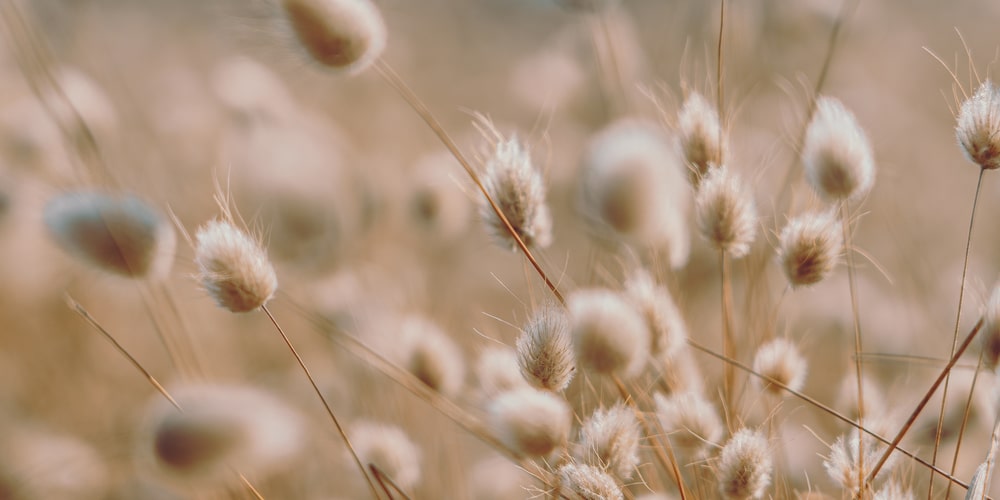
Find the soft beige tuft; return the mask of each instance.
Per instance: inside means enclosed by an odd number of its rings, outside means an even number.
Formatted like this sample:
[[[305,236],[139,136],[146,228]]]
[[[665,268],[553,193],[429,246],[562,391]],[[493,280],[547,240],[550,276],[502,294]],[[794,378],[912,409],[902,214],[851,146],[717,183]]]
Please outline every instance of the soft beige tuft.
[[[544,457],[565,445],[568,439],[572,423],[572,413],[570,408],[562,398],[551,393],[531,388],[522,388],[506,392],[493,400],[489,405],[489,422],[495,436],[513,452],[526,457]]]
[[[728,149],[728,138],[722,130],[718,114],[715,108],[699,92],[691,92],[685,100],[679,113],[678,120],[679,146],[689,170],[692,185],[696,188],[712,166],[723,165]]]
[[[612,477],[600,468],[585,464],[568,463],[560,467],[558,471],[561,485],[567,497],[573,500],[620,500],[624,498],[622,490]]]
[[[260,243],[227,220],[217,219],[207,223],[198,229],[196,236],[195,260],[199,270],[198,278],[202,285],[219,306],[236,313],[252,311],[261,307],[272,298],[277,288],[277,278],[273,267]]]
[[[579,365],[598,374],[630,377],[639,373],[647,360],[649,341],[649,330],[642,315],[623,294],[607,289],[594,288],[574,291],[566,300],[570,315],[570,330],[576,358]]]
[[[813,214],[805,214],[792,219],[780,233],[778,252],[778,258],[787,279],[793,287],[807,286],[820,282],[831,274],[838,261],[843,243],[843,238],[837,220],[831,212]]]
[[[326,67],[352,74],[361,72],[377,60],[386,47],[387,39],[387,30],[381,15],[374,3],[369,0],[282,0],[281,4],[288,22],[297,39],[313,59]]]
[[[740,178],[723,165],[711,169],[699,185],[695,200],[695,205],[698,224],[702,234],[714,247],[724,252],[732,258],[741,258],[747,254],[755,238],[757,219],[757,215],[752,195]]]
[[[598,409],[588,418],[583,423],[574,453],[574,457],[578,462],[598,467],[604,470],[623,481],[631,479],[639,462],[639,449],[641,433],[638,422],[632,409],[622,403],[607,409]]]
[[[962,103],[957,122],[956,133],[959,142],[968,159],[983,169],[990,170],[1000,168],[1000,89],[989,80],[985,80],[979,87],[973,96]]]
[[[824,199],[831,202],[846,201],[857,201],[865,197],[871,190],[875,180],[875,163],[869,140],[852,113],[845,108],[839,100],[831,97],[822,97],[817,100],[815,113],[807,128],[802,157],[806,172],[806,177],[815,192]]]
[[[561,392],[568,386],[576,371],[576,364],[569,329],[569,323],[563,311],[552,307],[547,307],[537,312],[526,326],[517,342],[518,363],[524,378],[537,387],[555,392]]]
[[[753,367],[756,372],[772,379],[795,391],[800,391],[804,385],[807,371],[807,363],[795,345],[787,339],[777,338],[764,344],[758,349],[754,359]],[[774,384],[766,382],[754,377],[754,383],[766,393],[776,397],[783,397],[787,394],[784,389]]]
[[[758,499],[763,498],[770,483],[773,466],[771,455],[766,437],[759,431],[745,428],[736,432],[724,446],[717,467],[719,490],[725,499]]]
[[[352,424],[348,430],[354,448],[360,461],[367,466],[372,463],[383,473],[389,476],[395,484],[404,490],[411,490],[421,479],[421,453],[418,447],[412,442],[404,431],[395,426],[368,421],[360,421]]]
[[[723,427],[721,419],[713,406],[702,395],[692,392],[683,392],[666,396],[654,394],[656,412],[663,430],[669,434],[671,442],[683,456],[698,458],[706,456],[712,445],[719,442],[723,435]]]

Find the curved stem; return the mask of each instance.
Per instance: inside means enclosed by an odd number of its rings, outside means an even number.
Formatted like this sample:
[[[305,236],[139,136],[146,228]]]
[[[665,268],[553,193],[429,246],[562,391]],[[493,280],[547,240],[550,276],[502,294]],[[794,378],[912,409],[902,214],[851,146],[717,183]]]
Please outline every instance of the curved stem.
[[[862,338],[860,322],[860,316],[851,239],[851,232],[849,220],[849,203],[845,200],[841,205],[841,214],[844,244],[851,301],[853,326],[854,330],[854,346],[855,372],[857,387],[857,400],[858,424],[863,427],[865,413],[864,402],[862,368]],[[858,453],[858,492],[864,492],[864,453]],[[863,433],[858,433],[858,449],[863,451]]]
[[[380,498],[376,488],[339,421],[303,360],[266,305],[262,305],[261,308],[273,324],[306,376],[315,392],[323,404],[337,431],[347,447],[352,457],[365,479],[371,491],[373,497],[377,500]]]
[[[954,354],[958,339],[958,335],[964,302],[965,287],[970,256],[974,224],[984,176],[986,169],[981,169],[978,177],[968,229],[958,303],[953,335],[953,341],[950,352]],[[940,408],[935,431],[935,437],[931,462],[936,465],[936,461],[942,432],[943,420],[950,381],[950,371],[945,378]],[[933,480],[929,482],[928,497],[930,498],[933,492]]]

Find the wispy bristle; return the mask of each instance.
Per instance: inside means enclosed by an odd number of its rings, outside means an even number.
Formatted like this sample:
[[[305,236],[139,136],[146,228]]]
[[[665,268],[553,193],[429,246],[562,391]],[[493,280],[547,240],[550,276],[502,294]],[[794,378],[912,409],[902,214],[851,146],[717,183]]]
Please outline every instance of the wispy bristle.
[[[915,497],[911,490],[905,487],[895,480],[890,480],[874,494],[873,500],[914,500]],[[969,488],[967,495],[973,493],[973,488]],[[980,499],[980,497],[974,496],[970,497],[968,496],[965,498],[971,498]]]
[[[384,474],[388,475],[396,485],[405,490],[411,490],[421,479],[421,452],[402,429],[395,426],[367,421],[360,421],[352,424],[348,430],[355,451],[360,461],[366,466],[373,464]]]
[[[974,163],[982,168],[990,170],[1000,168],[1000,89],[987,79],[980,85],[975,94],[962,103],[957,123],[956,132],[959,143],[967,157]]]
[[[585,464],[568,463],[560,467],[558,471],[561,486],[569,498],[573,500],[620,500],[624,498],[621,488],[610,475],[600,468]]]
[[[580,431],[580,436],[573,456],[578,462],[601,468],[623,481],[631,479],[639,462],[639,445],[641,433],[638,422],[633,411],[622,403],[607,409],[598,409],[584,421]]]
[[[745,428],[736,432],[723,447],[717,468],[719,490],[725,499],[758,499],[763,498],[770,483],[773,464],[767,440],[761,432]]]
[[[818,195],[828,201],[856,201],[866,196],[873,186],[875,177],[875,166],[873,154],[867,137],[852,113],[845,108],[839,100],[831,97],[822,97],[817,100],[815,113],[807,128],[802,154],[807,180]]]
[[[598,374],[607,375],[617,374],[627,377],[636,375],[643,367],[647,358],[649,342],[649,331],[642,315],[622,294],[608,289],[581,289],[573,292],[566,301],[570,314],[570,331],[577,361],[581,366]]]
[[[277,288],[277,278],[273,267],[260,243],[227,220],[218,219],[209,222],[198,229],[196,236],[195,261],[199,270],[198,278],[204,288],[219,306],[233,312],[248,312],[259,308],[272,298]]]
[[[824,460],[823,464],[829,476],[844,490],[853,494],[858,492],[858,488],[862,478],[867,477],[872,468],[879,460],[887,447],[873,438],[867,436],[862,440],[863,452],[859,445],[859,433],[854,429],[848,433],[837,438],[831,447],[830,453]],[[881,435],[892,435],[896,428],[890,424],[885,418],[869,418],[866,414],[865,428]],[[892,454],[879,471],[881,475],[886,475],[896,463],[898,455]]]
[[[795,287],[812,285],[826,278],[833,270],[838,261],[842,246],[843,239],[837,219],[829,212],[816,214],[805,214],[792,219],[781,232],[779,242],[778,257],[785,275],[791,285]]]
[[[576,366],[569,329],[569,323],[563,311],[552,307],[547,307],[537,312],[526,326],[517,342],[518,363],[525,378],[535,386],[555,392],[560,392],[567,387],[575,374]]]
[[[492,148],[486,159],[483,183],[486,189],[519,237],[527,246],[544,248],[550,245],[552,240],[552,219],[546,200],[546,188],[540,172],[534,167],[529,152],[517,137],[504,138],[487,119],[481,118],[479,124]],[[481,217],[495,241],[501,246],[516,249],[516,242],[500,218],[484,198],[480,206]]]
[[[805,383],[807,368],[807,363],[793,343],[783,338],[778,338],[764,344],[758,349],[754,359],[753,369],[758,373],[775,380],[780,383],[795,391],[800,391]],[[787,393],[779,386],[754,378],[755,384],[767,393],[777,397],[784,397]]]
[[[387,31],[381,15],[374,3],[369,0],[282,0],[282,6],[291,28],[299,41],[313,59],[326,67],[352,74],[362,71],[375,61],[384,50],[387,42]]]
[[[489,421],[494,435],[506,446],[519,455],[530,457],[544,457],[566,444],[570,432],[572,413],[566,402],[561,398],[551,393],[529,388],[522,388],[506,392],[494,399],[489,405]]]
[[[699,185],[695,201],[697,220],[703,236],[715,247],[733,258],[741,258],[747,254],[755,238],[757,219],[757,214],[751,193],[738,176],[731,172],[724,165],[710,169]]]
[[[717,111],[700,93],[691,92],[685,100],[678,117],[678,128],[680,148],[689,169],[692,185],[697,188],[701,180],[712,166],[723,165],[728,147],[727,136],[722,132],[719,117]]]

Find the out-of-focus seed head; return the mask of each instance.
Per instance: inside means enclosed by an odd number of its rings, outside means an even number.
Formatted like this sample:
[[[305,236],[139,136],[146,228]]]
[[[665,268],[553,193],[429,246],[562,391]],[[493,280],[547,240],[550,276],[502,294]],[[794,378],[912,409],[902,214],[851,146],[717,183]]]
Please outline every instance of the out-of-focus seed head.
[[[650,353],[655,356],[661,355],[669,357],[685,344],[687,337],[687,327],[669,291],[666,287],[657,284],[649,272],[643,269],[639,269],[633,272],[625,284],[625,293],[644,317],[649,330],[650,338]]]
[[[109,497],[110,470],[95,448],[75,437],[57,434],[29,425],[13,425],[5,420],[3,429],[0,433],[0,444],[4,451],[0,459],[0,498],[7,500],[24,500],[66,498],[82,500],[94,500]]]
[[[1000,89],[988,79],[981,84],[973,95],[962,103],[957,123],[956,132],[959,143],[967,157],[974,163],[984,169],[990,170],[1000,168]]]
[[[480,394],[488,398],[494,397],[504,392],[529,385],[520,370],[517,352],[507,347],[492,347],[483,351],[479,356],[475,369]]]
[[[546,189],[541,173],[534,167],[528,150],[515,135],[505,139],[487,118],[479,117],[477,125],[491,146],[485,161],[485,170],[482,181],[487,191],[519,237],[529,247],[545,248],[552,243],[552,218],[546,199]],[[516,242],[501,219],[484,197],[480,205],[481,218],[497,244],[513,249],[517,248]]]
[[[569,328],[569,322],[562,310],[552,307],[546,307],[535,314],[526,326],[517,342],[517,355],[521,373],[534,386],[555,392],[561,392],[568,386],[576,370],[576,365]]]
[[[286,18],[298,41],[315,61],[329,68],[351,74],[360,73],[379,58],[387,44],[387,30],[381,15],[372,0],[282,0],[281,4]]]
[[[891,479],[879,489],[875,494],[872,500],[914,500],[915,498],[911,490],[905,487],[897,481]],[[975,489],[971,486],[966,495],[973,494]],[[982,499],[982,496],[967,496],[966,498]]]
[[[227,217],[209,222],[199,228],[195,236],[195,261],[199,270],[198,278],[203,287],[219,306],[236,313],[253,311],[259,308],[272,298],[277,288],[277,278],[273,267],[260,243],[244,231],[238,228]]]
[[[620,293],[607,289],[594,289],[575,290],[567,299],[570,319],[570,331],[577,361],[581,366],[598,374],[630,377],[636,375],[643,367],[647,358],[649,342],[649,330],[641,313]]]
[[[137,198],[130,196],[118,198],[95,192],[70,192],[56,197],[48,202],[44,211],[44,221],[51,235],[63,250],[102,270],[126,277],[160,279],[167,275],[172,266],[176,242],[175,233],[161,213]]]
[[[654,373],[658,374],[669,394],[677,394],[685,392],[691,392],[699,394],[704,393],[704,378],[691,349],[684,345],[671,354],[661,354],[655,358],[653,366]]]
[[[513,452],[526,457],[544,457],[566,444],[572,426],[572,411],[564,400],[552,393],[530,388],[520,388],[502,394],[489,403],[489,422],[494,435],[498,439]]]
[[[464,382],[465,368],[461,350],[454,342],[437,324],[422,316],[410,315],[402,319],[400,336],[405,354],[405,365],[408,370],[430,388],[450,397],[457,395],[462,388]]]
[[[467,229],[472,215],[472,203],[451,175],[460,168],[454,157],[446,153],[436,153],[421,158],[415,166],[407,206],[409,218],[422,233],[428,237],[446,244],[450,244]]]
[[[212,489],[226,486],[234,480],[233,468],[249,476],[264,476],[283,466],[299,452],[303,441],[301,417],[270,394],[248,387],[203,384],[179,387],[170,392],[183,410],[179,410],[158,397],[149,408],[139,440],[138,457],[145,468],[156,478],[165,484],[183,489]]]
[[[777,338],[764,344],[758,349],[754,359],[753,369],[758,373],[775,380],[780,383],[795,391],[800,391],[805,383],[807,368],[807,363],[795,345],[786,339],[782,338]],[[754,377],[754,383],[765,392],[776,397],[783,397],[787,394],[781,387]]]
[[[757,215],[751,192],[746,187],[740,179],[725,166],[711,168],[699,185],[695,200],[696,214],[699,227],[703,235],[714,247],[723,251],[732,258],[741,258],[748,253],[755,237],[757,220]]]
[[[687,220],[690,208],[690,189],[679,160],[662,132],[656,125],[642,121],[626,119],[613,123],[592,137],[584,154],[580,175],[579,210],[593,235],[605,241],[645,247],[668,249],[671,268],[679,268],[687,262],[690,250],[690,238]]]
[[[815,214],[805,214],[792,219],[781,232],[778,250],[778,258],[787,279],[793,287],[806,286],[817,283],[830,275],[838,261],[843,242],[843,237],[836,218],[829,212]]]
[[[984,365],[991,370],[995,370],[1000,360],[1000,286],[995,286],[992,293],[987,302],[982,313],[983,321],[982,330],[980,334],[980,340],[982,344]]]
[[[638,422],[633,411],[622,403],[607,409],[598,409],[584,422],[580,430],[580,436],[574,452],[574,457],[578,462],[601,468],[621,480],[626,481],[631,479],[639,462],[639,442],[641,434]]]
[[[724,432],[722,422],[714,407],[701,395],[691,392],[684,392],[666,396],[654,394],[657,415],[664,431],[670,434],[671,442],[683,456],[695,458],[704,458],[713,444],[720,441]]]
[[[745,428],[736,432],[723,447],[717,468],[719,490],[725,499],[756,499],[763,498],[770,483],[773,464],[767,440],[762,432]]]
[[[624,498],[622,490],[611,476],[602,469],[588,464],[567,463],[559,468],[558,472],[561,486],[569,498],[573,500],[620,500]]]
[[[817,100],[815,113],[807,128],[802,154],[807,179],[815,192],[822,198],[830,202],[857,201],[865,197],[873,187],[875,176],[875,163],[869,140],[852,113],[845,108],[839,100],[831,97],[822,97]]]
[[[688,168],[692,185],[697,188],[701,180],[712,166],[723,165],[727,155],[728,147],[728,138],[722,129],[717,111],[699,92],[691,92],[685,100],[679,113],[678,120],[679,146]]]
[[[352,424],[347,431],[359,460],[367,466],[373,464],[383,473],[389,476],[395,484],[404,490],[411,490],[421,479],[421,452],[402,429],[395,426],[367,421],[360,421]]]
[[[858,431],[855,429],[838,437],[831,446],[830,455],[824,459],[823,465],[829,475],[837,485],[847,492],[854,494],[858,492],[859,478],[867,476],[888,447],[870,436],[865,435],[859,447]],[[880,435],[893,435],[897,428],[884,418],[865,418],[865,427]],[[880,474],[887,474],[897,462],[898,454],[892,454],[880,470]],[[863,447],[863,460],[859,460],[862,455],[860,451]]]

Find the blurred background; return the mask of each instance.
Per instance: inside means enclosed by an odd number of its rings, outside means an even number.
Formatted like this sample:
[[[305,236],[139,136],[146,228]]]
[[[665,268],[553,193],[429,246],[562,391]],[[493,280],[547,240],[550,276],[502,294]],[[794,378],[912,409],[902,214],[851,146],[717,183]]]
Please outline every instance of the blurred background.
[[[305,416],[306,442],[295,460],[255,481],[266,498],[358,498],[367,493],[307,383],[262,313],[235,315],[216,307],[194,279],[193,249],[182,235],[166,285],[157,288],[90,268],[58,249],[41,220],[45,204],[60,193],[83,189],[129,193],[172,215],[187,233],[220,214],[212,195],[221,184],[248,225],[260,233],[278,272],[281,291],[271,309],[298,346],[336,409],[347,421],[378,421],[401,427],[422,452],[414,498],[529,498],[531,478],[497,457],[497,452],[363,361],[330,342],[331,331],[352,333],[392,359],[403,318],[431,318],[461,350],[452,398],[474,415],[481,415],[479,356],[490,348],[513,345],[528,316],[552,299],[519,253],[494,245],[478,217],[479,192],[420,119],[373,70],[350,76],[327,73],[297,47],[275,1],[34,0],[7,4],[0,42],[0,438],[0,498],[240,498],[239,488],[222,494],[163,487],[136,459],[144,413],[156,394],[142,376],[65,303],[70,294],[156,377],[168,385],[185,379],[156,336],[156,329],[187,332],[194,349],[189,360],[209,380],[252,385],[272,392]],[[727,3],[723,51],[724,120],[733,145],[728,162],[752,186],[761,221],[752,254],[734,265],[736,358],[748,363],[761,340],[780,335],[794,340],[810,363],[804,392],[849,414],[854,333],[845,269],[811,289],[789,291],[773,257],[778,232],[792,215],[821,206],[803,182],[797,144],[836,24],[841,25],[822,93],[839,98],[856,115],[875,149],[878,179],[869,197],[853,209],[866,373],[888,416],[901,423],[950,356],[966,234],[979,170],[963,156],[954,136],[955,115],[962,98],[995,72],[1000,4],[988,1],[863,1],[844,18],[838,1],[743,0]],[[577,210],[578,172],[589,136],[621,117],[637,117],[657,123],[672,138],[680,105],[691,90],[715,99],[720,1],[623,0],[598,15],[575,12],[545,0],[382,0],[377,2],[389,30],[385,59],[430,107],[466,153],[489,154],[472,123],[476,112],[491,117],[500,133],[521,137],[547,182],[555,242],[539,253],[542,265],[563,290],[596,285],[619,288],[628,270],[642,262],[674,295],[693,339],[720,351],[718,258],[691,225],[691,257],[685,266],[673,272],[657,252],[611,249],[592,241]],[[847,428],[798,399],[785,400],[772,441],[779,468],[769,495],[786,499],[810,491],[842,496],[822,468],[828,445]],[[1000,270],[1000,240],[992,227],[1000,180],[986,172],[972,248],[961,334],[973,326]],[[993,373],[981,372],[955,476],[967,482],[985,455],[996,412]],[[941,457],[949,468],[980,348],[975,344],[956,371],[947,407]],[[580,375],[566,395],[580,415],[613,395],[603,382]],[[938,404],[933,402],[904,442],[908,450],[929,457]],[[925,468],[903,458],[891,474],[922,495],[929,478]],[[696,353],[706,392],[717,404],[722,364]],[[740,416],[750,426],[772,417],[747,386]],[[61,89],[89,132],[48,101],[54,88]],[[613,61],[619,75],[610,79],[601,62]],[[497,476],[519,486],[503,495]],[[23,24],[11,29],[15,3]],[[787,185],[794,195],[791,206],[781,197]],[[642,485],[629,486],[634,496],[650,492]]]

